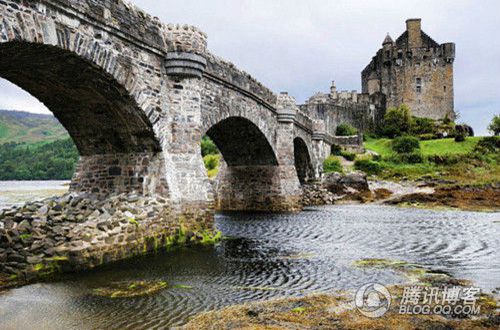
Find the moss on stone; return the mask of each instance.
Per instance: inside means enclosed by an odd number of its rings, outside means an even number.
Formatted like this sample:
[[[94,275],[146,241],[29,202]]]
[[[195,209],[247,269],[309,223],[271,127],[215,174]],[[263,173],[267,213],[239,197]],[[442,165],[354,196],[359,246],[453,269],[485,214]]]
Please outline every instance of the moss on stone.
[[[97,296],[112,298],[130,298],[151,295],[155,294],[164,289],[168,287],[168,283],[164,281],[133,281],[131,282],[113,282],[107,287],[98,288],[93,290],[93,294]]]

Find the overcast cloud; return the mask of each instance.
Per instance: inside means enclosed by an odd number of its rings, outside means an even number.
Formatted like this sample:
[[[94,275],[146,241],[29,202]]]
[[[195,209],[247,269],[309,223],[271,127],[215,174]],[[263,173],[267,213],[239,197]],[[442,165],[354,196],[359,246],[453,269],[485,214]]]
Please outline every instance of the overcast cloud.
[[[363,1],[341,0],[181,0],[132,0],[135,4],[167,23],[186,23],[198,26],[209,35],[209,50],[231,61],[251,74],[275,92],[287,91],[301,102],[318,91],[328,91],[331,81],[335,80],[339,89],[360,90],[360,73],[380,46],[388,31],[394,39],[405,30],[405,19],[412,17],[421,17],[423,30],[439,43],[451,41],[457,44],[457,56],[455,64],[455,93],[456,109],[461,115],[459,121],[471,124],[478,134],[486,134],[486,127],[494,114],[500,113],[500,90],[498,83],[500,68],[500,8],[500,1],[429,0],[411,1],[377,0]],[[42,112],[47,111],[44,106],[16,87],[4,81],[0,81],[0,108]]]

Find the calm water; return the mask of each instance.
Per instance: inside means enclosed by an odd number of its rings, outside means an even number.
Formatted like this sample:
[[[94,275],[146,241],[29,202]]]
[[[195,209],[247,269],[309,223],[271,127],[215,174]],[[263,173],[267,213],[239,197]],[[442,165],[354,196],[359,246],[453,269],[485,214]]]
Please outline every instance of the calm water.
[[[460,278],[468,278],[487,290],[500,286],[500,214],[406,209],[369,205],[351,205],[313,208],[296,215],[218,215],[216,226],[231,238],[215,248],[182,250],[128,261],[88,273],[69,276],[54,283],[32,285],[10,291],[0,296],[0,329],[60,329],[83,328],[131,329],[164,328],[185,323],[190,317],[202,311],[216,309],[227,305],[282,296],[295,296],[314,292],[356,288],[370,280],[388,284],[402,282],[401,278],[390,271],[357,269],[351,266],[354,261],[363,258],[388,258],[420,263],[432,268],[447,271]],[[166,289],[153,296],[128,299],[111,299],[93,296],[91,290],[122,280],[163,280],[172,285],[189,285],[193,289]]]

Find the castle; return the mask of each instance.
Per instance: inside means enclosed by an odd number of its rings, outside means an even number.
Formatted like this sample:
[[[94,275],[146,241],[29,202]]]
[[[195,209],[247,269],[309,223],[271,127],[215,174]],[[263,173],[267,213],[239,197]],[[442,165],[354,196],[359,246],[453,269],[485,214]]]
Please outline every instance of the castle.
[[[315,118],[325,120],[327,125],[331,128],[342,123],[347,123],[363,131],[376,126],[382,119],[387,108],[398,107],[402,104],[408,105],[411,109],[414,116],[442,120],[446,118],[455,119],[453,81],[453,64],[455,57],[455,43],[449,43],[439,44],[421,30],[421,19],[407,19],[406,24],[406,31],[394,41],[388,33],[380,48],[361,74],[362,86],[362,93],[344,91],[338,92],[334,81],[329,94],[317,93],[312,97],[300,108]]]

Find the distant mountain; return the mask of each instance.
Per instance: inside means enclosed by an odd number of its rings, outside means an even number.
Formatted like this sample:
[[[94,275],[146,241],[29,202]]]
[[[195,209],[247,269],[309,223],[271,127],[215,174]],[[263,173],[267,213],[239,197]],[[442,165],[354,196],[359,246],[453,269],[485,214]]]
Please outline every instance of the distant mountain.
[[[45,114],[36,114],[27,112],[19,111],[0,110],[0,144],[11,142],[21,143],[24,142],[31,144],[41,142],[46,142],[59,140],[68,138],[69,136],[64,128],[54,116]]]

